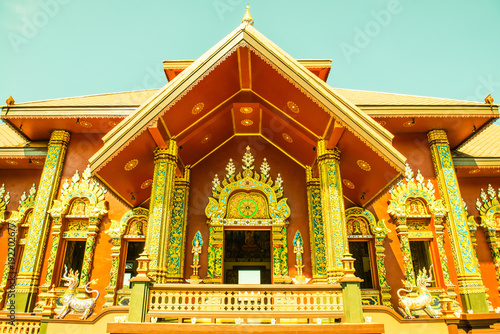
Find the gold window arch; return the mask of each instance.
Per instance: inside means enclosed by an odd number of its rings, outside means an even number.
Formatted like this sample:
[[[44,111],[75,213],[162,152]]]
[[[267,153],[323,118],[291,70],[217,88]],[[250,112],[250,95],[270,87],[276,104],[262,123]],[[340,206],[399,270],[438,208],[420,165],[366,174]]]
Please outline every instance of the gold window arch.
[[[403,262],[405,277],[407,281],[415,283],[415,276],[413,261],[410,249],[410,239],[418,241],[423,240],[427,240],[430,245],[435,245],[438,251],[439,263],[434,266],[434,272],[439,274],[443,279],[444,286],[440,288],[436,279],[436,288],[433,294],[435,302],[439,293],[442,293],[442,288],[446,288],[452,299],[456,299],[456,294],[453,289],[453,285],[450,279],[448,265],[448,260],[445,253],[444,244],[444,230],[443,219],[446,215],[447,211],[441,199],[436,199],[434,186],[430,179],[426,183],[424,178],[418,170],[416,176],[408,164],[406,164],[405,179],[401,181],[389,191],[391,195],[388,211],[396,225],[396,229],[400,242],[403,255]],[[431,222],[433,222],[436,238],[434,235]]]
[[[483,227],[495,266],[497,280],[500,285],[500,249],[499,251],[500,243],[500,189],[497,191],[489,184],[486,192],[481,188],[480,196],[476,201],[476,208],[478,211],[481,219],[480,226]]]
[[[373,305],[380,304],[392,308],[390,291],[391,289],[386,280],[385,255],[384,241],[389,231],[385,224],[385,220],[379,220],[378,223],[372,213],[360,207],[351,207],[346,210],[346,229],[348,240],[360,239],[369,241],[369,247],[375,247],[375,259],[378,278],[378,285],[374,284],[375,291],[362,291],[362,300],[365,305]]]
[[[42,292],[46,292],[51,285],[56,284],[59,278],[53,275],[57,264],[59,272],[61,270],[63,253],[57,251],[61,245],[61,238],[76,238],[85,240],[85,245],[84,256],[80,276],[79,287],[82,288],[90,279],[93,260],[93,256],[96,238],[102,218],[107,212],[108,203],[105,200],[106,189],[91,177],[90,166],[87,166],[81,176],[77,170],[73,176],[70,183],[67,178],[62,187],[59,199],[54,200],[52,207],[49,211],[53,221],[52,232],[52,246],[50,253],[45,281],[41,288]],[[65,289],[55,289],[58,295],[64,293]]]
[[[110,282],[106,289],[105,303],[103,307],[107,307],[115,305],[127,305],[130,300],[130,289],[116,289],[119,282],[119,275],[123,272],[124,268],[120,260],[126,250],[125,248],[127,243],[123,243],[124,240],[130,241],[132,240],[145,242],[147,232],[149,213],[148,209],[138,207],[126,212],[123,216],[120,221],[112,220],[111,227],[105,232],[111,237],[111,241],[113,245],[112,249],[112,266],[110,276]]]
[[[207,276],[203,281],[207,283],[222,283],[223,279],[222,275],[223,267],[224,228],[230,226],[251,227],[264,227],[272,231],[272,275],[274,283],[287,283],[291,282],[288,272],[287,233],[288,218],[291,213],[286,198],[282,198],[283,194],[283,181],[279,173],[274,182],[269,174],[270,168],[265,157],[260,167],[260,173],[254,170],[254,159],[247,145],[242,161],[242,171],[236,174],[236,168],[231,158],[227,164],[225,177],[220,181],[217,174],[212,182],[212,191],[213,197],[209,197],[209,202],[205,210],[209,227],[209,235]]]
[[[9,273],[17,272],[24,251],[24,247],[28,233],[35,201],[36,189],[35,183],[28,192],[29,193],[24,192],[20,199],[20,203],[18,207],[17,211],[12,211],[8,220],[5,220],[8,224],[7,232],[14,231],[13,243],[9,242],[9,248],[8,255],[12,254],[15,255],[15,263],[11,263],[12,257],[7,256],[4,267],[0,284],[0,305],[5,306],[7,301],[5,300],[7,288],[9,289],[8,283]],[[0,189],[0,213],[2,212],[1,208],[6,209],[6,205],[9,203],[10,197],[9,193],[5,194],[5,189],[3,185]],[[10,269],[12,264],[14,266],[14,270]]]

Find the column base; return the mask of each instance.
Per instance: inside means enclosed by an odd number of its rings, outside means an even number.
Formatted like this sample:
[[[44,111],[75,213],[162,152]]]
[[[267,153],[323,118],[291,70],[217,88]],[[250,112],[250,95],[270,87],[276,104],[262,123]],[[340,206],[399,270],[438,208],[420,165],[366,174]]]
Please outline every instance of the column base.
[[[147,312],[149,296],[149,289],[150,283],[146,281],[135,281],[131,292],[130,301],[128,320],[130,322],[145,322]]]
[[[464,309],[464,313],[466,313],[471,310],[472,310],[474,314],[479,313],[489,313],[489,307],[486,296],[485,292],[478,293],[460,294],[462,305]]]
[[[364,323],[360,285],[360,283],[362,280],[356,277],[343,277],[340,281],[342,287],[343,303],[345,318],[345,323]]]
[[[15,308],[16,312],[21,313],[30,313],[33,308],[37,299],[37,291],[25,292],[17,292],[16,290],[15,295]]]

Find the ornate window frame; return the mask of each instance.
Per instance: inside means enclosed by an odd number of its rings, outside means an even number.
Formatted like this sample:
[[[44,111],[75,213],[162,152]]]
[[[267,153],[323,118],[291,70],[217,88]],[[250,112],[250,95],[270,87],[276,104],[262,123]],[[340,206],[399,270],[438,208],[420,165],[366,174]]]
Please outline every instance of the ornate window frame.
[[[7,205],[9,204],[10,200],[10,193],[5,191],[5,184],[2,184],[2,187],[0,187],[0,226],[6,221],[5,218],[7,210]]]
[[[405,175],[405,181],[401,180],[398,184],[389,191],[391,195],[390,203],[387,211],[393,219],[396,224],[396,230],[400,241],[403,258],[404,271],[406,280],[415,284],[415,276],[409,243],[410,239],[422,239],[429,240],[437,246],[440,264],[435,266],[434,271],[438,273],[440,265],[445,286],[441,288],[436,278],[436,288],[433,288],[433,307],[437,306],[438,293],[442,293],[444,288],[453,300],[457,297],[449,275],[448,262],[444,247],[444,218],[448,211],[441,199],[436,199],[434,186],[429,178],[426,185],[424,178],[418,169],[416,177],[408,164],[406,164]],[[424,219],[428,221],[427,228],[422,230],[412,229],[410,223],[412,219]],[[412,214],[409,201],[416,200],[423,204],[424,213]],[[434,224],[434,231],[431,230],[432,221]]]
[[[103,306],[103,308],[116,305],[128,306],[130,299],[131,289],[122,289],[118,288],[119,278],[125,269],[122,262],[126,262],[125,253],[128,242],[123,243],[123,240],[127,240],[146,241],[147,227],[145,229],[142,236],[126,234],[129,231],[131,222],[138,220],[142,220],[147,225],[149,217],[149,210],[141,207],[137,207],[125,213],[119,221],[112,220],[112,223],[110,227],[106,232],[111,238],[112,245],[112,265],[109,284],[105,289],[107,293],[105,297],[106,302]],[[120,261],[122,257],[124,261]]]
[[[88,165],[80,177],[78,170],[74,173],[70,184],[67,178],[63,185],[59,199],[54,200],[52,208],[48,211],[53,220],[52,233],[52,246],[49,257],[45,283],[40,287],[44,293],[51,286],[56,283],[57,278],[53,277],[54,269],[57,262],[60,267],[61,258],[64,254],[58,252],[61,241],[61,235],[64,239],[65,237],[61,230],[68,222],[68,218],[73,218],[83,220],[89,220],[85,230],[77,233],[86,240],[84,257],[80,277],[78,291],[83,294],[83,288],[90,278],[93,261],[93,253],[97,234],[102,217],[107,213],[108,203],[105,198],[106,189],[100,185],[97,181],[91,178],[90,165]],[[83,214],[79,215],[69,215],[70,211],[75,203],[81,200],[85,201],[87,205]],[[64,293],[65,289],[56,289],[56,293],[60,295]]]
[[[479,226],[483,227],[483,228],[486,233],[487,242],[489,246],[495,267],[497,279],[500,285],[500,250],[499,252],[500,243],[500,188],[497,193],[489,183],[488,186],[487,193],[481,188],[480,197],[476,199],[476,209],[478,210],[481,220]]]
[[[270,167],[265,157],[260,167],[260,173],[254,170],[254,159],[250,151],[251,147],[247,146],[243,159],[242,171],[235,175],[236,169],[231,158],[226,167],[227,174],[221,183],[216,174],[213,180],[212,193],[213,197],[209,197],[209,202],[205,210],[209,227],[208,263],[207,276],[203,281],[207,283],[222,283],[223,275],[223,261],[224,227],[266,227],[272,231],[272,269],[273,283],[290,283],[291,279],[288,274],[287,228],[290,209],[287,203],[287,198],[281,198],[283,194],[282,181],[280,173],[274,181],[269,175]],[[246,218],[233,218],[227,219],[228,206],[231,196],[240,192],[259,193],[267,199],[269,217],[254,219],[250,216]]]
[[[2,222],[7,222],[8,226],[9,238],[9,253],[14,252],[8,255],[14,255],[16,263],[11,262],[12,257],[8,256],[5,262],[0,285],[0,305],[5,305],[4,303],[5,293],[7,289],[9,274],[12,274],[13,270],[12,269],[18,270],[18,266],[20,266],[21,257],[19,254],[20,248],[25,245],[26,238],[28,234],[31,220],[30,220],[35,202],[36,190],[36,186],[34,183],[28,192],[28,195],[25,191],[20,199],[17,211],[12,211],[8,220],[2,219]],[[6,206],[9,202],[10,198],[10,193],[5,194],[5,188],[3,184],[0,190],[0,216],[4,218]],[[25,229],[24,238],[19,238],[19,234],[20,228]],[[10,236],[10,231],[14,231],[14,236]],[[11,247],[14,251],[10,251]],[[15,238],[11,240],[10,238]],[[12,245],[12,240],[14,244]]]
[[[346,210],[346,228],[348,240],[351,239],[361,239],[369,242],[370,252],[373,252],[373,246],[375,249],[375,259],[378,276],[378,290],[376,282],[374,282],[374,288],[377,291],[371,290],[362,291],[362,300],[365,305],[381,305],[393,308],[390,299],[391,297],[390,292],[391,288],[386,281],[385,254],[384,241],[389,231],[385,224],[385,220],[381,220],[377,221],[372,213],[360,207],[351,207]],[[360,218],[367,222],[369,229],[369,234],[353,235],[349,226],[354,218]]]

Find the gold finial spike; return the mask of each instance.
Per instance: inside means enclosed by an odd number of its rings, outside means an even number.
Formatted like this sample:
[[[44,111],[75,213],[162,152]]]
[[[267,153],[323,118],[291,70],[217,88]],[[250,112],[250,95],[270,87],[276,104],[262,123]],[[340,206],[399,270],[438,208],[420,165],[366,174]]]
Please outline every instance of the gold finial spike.
[[[245,25],[252,25],[253,27],[254,21],[251,15],[249,10],[250,8],[249,3],[247,3],[245,16],[243,17],[242,22],[243,23],[245,23]]]
[[[484,99],[485,103],[492,105],[494,101],[494,100],[491,95],[492,94],[488,94],[488,96]]]
[[[8,96],[10,97],[6,100],[7,105],[9,105],[9,106],[14,104],[15,102],[15,101],[12,96]]]

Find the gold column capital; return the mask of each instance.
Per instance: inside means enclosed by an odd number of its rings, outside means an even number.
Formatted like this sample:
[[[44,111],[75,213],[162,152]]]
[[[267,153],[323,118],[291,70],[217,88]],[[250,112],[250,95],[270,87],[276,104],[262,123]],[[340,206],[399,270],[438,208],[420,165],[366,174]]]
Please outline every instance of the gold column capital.
[[[306,181],[307,187],[319,187],[320,185],[319,177],[314,177],[312,172],[312,168],[310,166],[306,166]]]
[[[69,142],[70,138],[70,133],[64,130],[54,130],[51,134],[50,140],[49,142],[49,146],[57,146],[55,145],[63,146],[67,146]]]
[[[336,147],[333,149],[328,149],[326,146],[326,140],[322,139],[318,141],[318,148],[317,146],[318,152],[318,160],[321,161],[327,159],[335,159],[336,161],[340,161],[340,150]]]
[[[161,161],[171,161],[176,162],[177,160],[177,156],[178,150],[177,145],[175,140],[171,139],[169,142],[169,144],[168,148],[156,148],[154,152],[154,160],[155,164]]]
[[[427,135],[430,145],[445,144],[449,144],[446,132],[443,130],[431,130]]]

